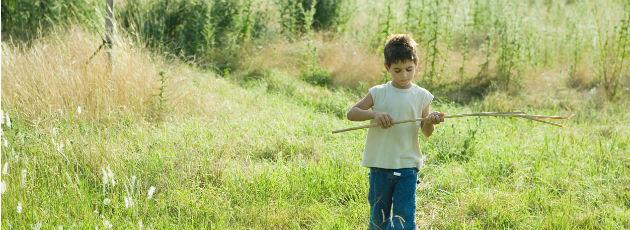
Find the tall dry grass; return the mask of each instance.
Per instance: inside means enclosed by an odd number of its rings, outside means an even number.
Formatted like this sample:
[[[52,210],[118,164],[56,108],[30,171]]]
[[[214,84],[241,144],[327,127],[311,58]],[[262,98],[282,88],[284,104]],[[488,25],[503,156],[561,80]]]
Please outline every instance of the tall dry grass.
[[[377,84],[381,80],[383,71],[385,71],[383,64],[382,54],[375,54],[355,43],[341,40],[335,40],[328,42],[322,42],[318,45],[321,46],[319,58],[322,66],[331,73],[332,81],[334,85],[339,85],[348,87],[355,87],[361,83],[369,85]]]
[[[362,84],[371,85],[376,84],[382,79],[382,71],[385,70],[383,65],[382,54],[375,54],[359,44],[341,39],[327,39],[323,33],[315,33],[310,45],[315,46],[317,54],[317,64],[329,72],[333,86],[356,87]],[[245,47],[241,50],[240,59],[240,69],[249,70],[260,69],[276,69],[281,70],[291,75],[299,75],[301,69],[305,68],[306,63],[305,56],[309,55],[308,41],[291,42],[284,39],[273,39],[264,46],[252,47]]]
[[[115,42],[111,70],[105,49],[98,52],[91,61],[87,61],[101,43],[98,36],[79,28],[74,28],[67,31],[57,32],[50,36],[34,41],[32,45],[26,47],[19,44],[2,44],[2,97],[3,109],[10,110],[23,114],[29,119],[42,119],[67,116],[99,119],[122,113],[147,118],[155,118],[167,108],[184,100],[190,99],[182,88],[187,85],[183,68],[166,63],[165,59],[156,57],[146,50],[133,45],[128,40],[118,37]],[[164,71],[166,77],[163,85],[160,80],[160,71]],[[159,97],[161,86],[163,92],[161,101]]]

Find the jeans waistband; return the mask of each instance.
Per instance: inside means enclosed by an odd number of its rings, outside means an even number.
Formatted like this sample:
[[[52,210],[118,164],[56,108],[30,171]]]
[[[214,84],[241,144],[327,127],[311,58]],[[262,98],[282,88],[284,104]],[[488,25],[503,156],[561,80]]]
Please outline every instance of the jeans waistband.
[[[415,170],[417,171],[418,169],[414,167],[408,168],[389,169],[373,167],[370,167],[371,170],[382,172],[392,172],[396,171],[411,170]]]

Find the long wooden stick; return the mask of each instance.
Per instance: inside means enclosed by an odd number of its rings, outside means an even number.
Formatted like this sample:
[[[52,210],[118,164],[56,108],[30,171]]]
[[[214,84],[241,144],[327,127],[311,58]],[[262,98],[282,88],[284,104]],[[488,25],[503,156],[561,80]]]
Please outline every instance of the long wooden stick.
[[[506,117],[513,117],[522,118],[556,126],[563,127],[561,124],[543,120],[541,119],[569,119],[574,115],[568,116],[556,116],[534,115],[529,115],[522,112],[480,112],[478,113],[461,114],[449,115],[445,115],[444,118],[456,118],[460,117],[481,116]],[[338,133],[355,130],[369,128],[374,127],[378,127],[380,124],[370,124],[366,125],[331,131],[333,134]],[[428,118],[420,118],[416,119],[412,119],[393,122],[394,125],[404,123],[423,121],[430,119]]]

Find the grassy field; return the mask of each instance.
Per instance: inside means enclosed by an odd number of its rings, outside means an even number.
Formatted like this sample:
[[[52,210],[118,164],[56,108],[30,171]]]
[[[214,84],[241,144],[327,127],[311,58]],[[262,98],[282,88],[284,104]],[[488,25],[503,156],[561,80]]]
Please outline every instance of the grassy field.
[[[630,229],[630,38],[630,4],[625,1],[517,1],[453,0],[446,4],[439,0],[373,2],[366,0],[322,1],[324,7],[315,13],[292,1],[247,0],[231,1],[116,1],[120,33],[116,36],[111,69],[103,49],[90,58],[101,43],[102,9],[93,7],[96,0],[70,0],[48,4],[21,0],[3,2],[0,168],[1,228],[11,229],[364,229],[368,219],[368,169],[359,166],[367,130],[334,134],[330,131],[363,124],[347,121],[344,113],[374,85],[386,81],[382,66],[382,41],[387,34],[409,32],[416,38],[421,61],[416,81],[437,95],[432,109],[451,114],[485,111],[521,111],[533,114],[576,115],[561,128],[519,119],[501,118],[452,118],[439,125],[431,138],[418,137],[426,159],[417,193],[417,225],[421,229]]]
[[[332,135],[331,130],[358,125],[343,119],[343,113],[358,95],[311,85],[280,70],[237,75],[221,76],[161,58],[151,58],[151,53],[124,46],[116,51],[119,59],[108,82],[111,88],[103,89],[98,84],[107,80],[105,71],[80,65],[96,47],[96,36],[74,29],[65,35],[38,43],[27,49],[11,46],[3,46],[3,108],[2,183],[2,226],[7,229],[36,227],[91,228],[140,228],[285,229],[302,228],[325,229],[356,229],[365,227],[368,214],[367,193],[367,170],[359,165],[366,131],[357,131]],[[431,139],[420,137],[422,151],[427,155],[426,165],[421,171],[422,183],[419,187],[417,221],[420,228],[434,228],[625,229],[630,227],[630,136],[626,101],[611,103],[586,93],[572,110],[547,108],[529,109],[525,112],[545,114],[576,114],[564,129],[516,119],[478,118],[451,119],[439,126]],[[485,101],[463,105],[436,101],[435,109],[453,114],[493,108]],[[106,58],[95,58],[90,65],[104,65]],[[132,66],[143,66],[141,72]]]

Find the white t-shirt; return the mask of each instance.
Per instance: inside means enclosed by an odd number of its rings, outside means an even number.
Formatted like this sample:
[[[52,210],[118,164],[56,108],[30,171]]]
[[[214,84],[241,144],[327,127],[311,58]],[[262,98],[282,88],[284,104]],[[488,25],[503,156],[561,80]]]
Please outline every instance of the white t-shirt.
[[[362,166],[390,169],[409,168],[415,167],[420,169],[422,162],[422,156],[420,152],[418,141],[418,135],[420,126],[420,122],[409,122],[395,125],[386,129],[379,127],[370,128],[367,135],[363,158],[362,162]],[[421,118],[422,109],[429,105],[433,98],[433,95],[425,89],[414,84],[410,87],[406,89],[401,89],[394,87],[391,82],[384,84],[375,86],[369,89],[374,104],[372,110],[376,112],[385,112],[389,114],[394,122],[404,120]]]

